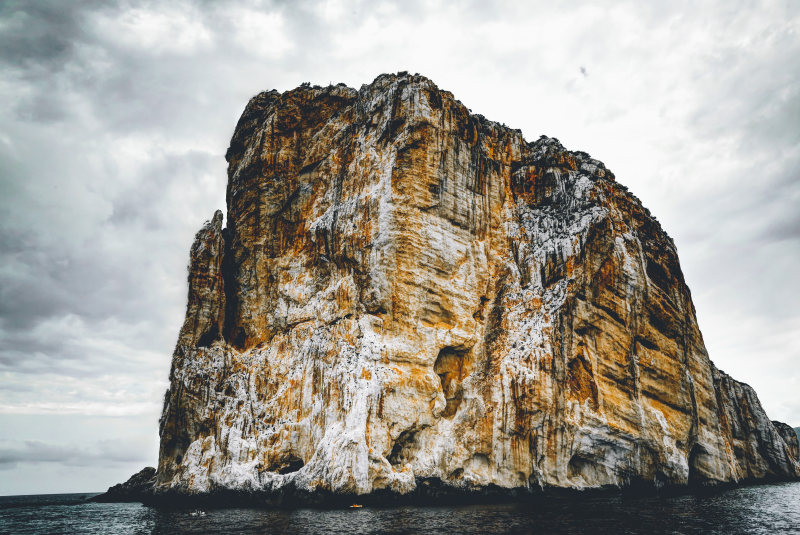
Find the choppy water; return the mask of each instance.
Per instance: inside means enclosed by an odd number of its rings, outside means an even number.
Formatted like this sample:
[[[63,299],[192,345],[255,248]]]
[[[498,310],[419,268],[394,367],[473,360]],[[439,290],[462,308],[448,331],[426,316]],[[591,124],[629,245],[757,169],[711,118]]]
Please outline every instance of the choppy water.
[[[79,494],[0,497],[0,534],[140,534],[265,533],[402,533],[425,532],[454,533],[679,533],[754,534],[800,533],[800,483],[785,483],[725,490],[711,494],[689,494],[677,496],[636,496],[612,494],[549,498],[525,503],[437,507],[410,506],[331,510],[309,509],[279,510],[251,509],[208,509],[203,516],[193,516],[189,510],[151,508],[136,504],[110,504],[86,503],[85,498],[93,494]]]

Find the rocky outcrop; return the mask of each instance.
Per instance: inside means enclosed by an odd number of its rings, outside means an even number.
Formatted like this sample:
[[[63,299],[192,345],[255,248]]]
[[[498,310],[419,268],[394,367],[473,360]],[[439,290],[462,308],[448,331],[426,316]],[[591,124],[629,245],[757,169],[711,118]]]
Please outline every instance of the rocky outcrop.
[[[223,490],[254,492],[412,493],[424,482],[452,489],[626,486],[640,482],[656,486],[798,477],[797,443],[766,417],[753,390],[718,371],[709,361],[674,244],[656,220],[601,162],[545,136],[528,143],[519,132],[471,113],[458,101],[423,76],[383,75],[357,91],[342,85],[260,93],[246,106],[228,149],[227,225],[218,211],[198,234],[191,251],[187,316],[176,347],[162,419],[156,493],[200,494]]]
[[[152,495],[156,479],[156,469],[153,467],[146,467],[131,477],[126,482],[112,486],[105,493],[92,497],[89,501],[100,502],[138,502],[147,500]]]

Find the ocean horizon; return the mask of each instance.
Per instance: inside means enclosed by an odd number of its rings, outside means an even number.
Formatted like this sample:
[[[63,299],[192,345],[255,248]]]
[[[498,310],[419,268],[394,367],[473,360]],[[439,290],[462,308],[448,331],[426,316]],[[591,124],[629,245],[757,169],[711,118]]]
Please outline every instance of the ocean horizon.
[[[154,534],[249,533],[409,533],[421,532],[498,533],[656,533],[768,534],[800,532],[800,481],[662,495],[638,495],[631,493],[607,492],[557,496],[501,503],[459,505],[401,506],[386,505],[355,508],[279,508],[230,507],[201,509],[145,506],[139,503],[96,503],[87,501],[99,492],[80,493],[0,496],[0,533],[27,534],[149,533]]]

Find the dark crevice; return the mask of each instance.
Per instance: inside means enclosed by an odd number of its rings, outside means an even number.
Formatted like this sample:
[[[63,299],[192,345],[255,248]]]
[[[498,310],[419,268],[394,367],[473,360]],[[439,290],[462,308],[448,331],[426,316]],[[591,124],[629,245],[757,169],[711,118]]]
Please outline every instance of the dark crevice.
[[[211,326],[211,328],[202,335],[200,337],[197,343],[197,347],[210,347],[211,344],[219,338],[219,330],[216,324]]]
[[[648,318],[650,325],[667,338],[673,339],[678,337],[678,327],[674,324],[666,313],[662,311],[652,311]]]
[[[622,325],[626,324],[625,320],[610,306],[607,306],[599,302],[594,302],[595,306],[606,313],[612,320]]]
[[[637,336],[635,340],[636,342],[647,349],[652,350],[657,350],[659,349],[658,345],[649,339]]]
[[[302,459],[292,456],[281,465],[276,471],[279,474],[287,474],[291,473],[296,472],[303,468],[305,464]]]
[[[298,176],[300,175],[307,174],[312,172],[319,166],[323,159],[315,161],[304,166],[300,168],[298,172]]]
[[[232,245],[234,233],[233,226],[229,218],[227,225],[223,232],[224,253],[221,266],[223,283],[223,289],[225,300],[225,309],[222,324],[222,336],[225,341],[233,343],[233,330],[238,322],[237,311],[239,305],[236,289],[236,267],[234,262],[233,245]]]
[[[651,259],[647,259],[646,268],[646,272],[649,279],[658,287],[666,292],[670,292],[672,286],[671,281],[671,277],[667,271],[657,262]]]
[[[236,334],[231,341],[233,346],[239,349],[244,349],[246,342],[246,336],[244,328],[240,327],[237,331]]]

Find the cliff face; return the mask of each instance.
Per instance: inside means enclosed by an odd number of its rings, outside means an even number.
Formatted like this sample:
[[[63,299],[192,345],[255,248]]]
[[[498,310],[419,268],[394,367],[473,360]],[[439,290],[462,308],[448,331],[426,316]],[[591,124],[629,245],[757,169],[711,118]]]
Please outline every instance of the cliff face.
[[[718,371],[709,361],[673,243],[653,217],[600,162],[545,137],[528,144],[519,132],[477,116],[422,76],[384,75],[357,91],[343,86],[262,93],[248,103],[228,149],[227,227],[223,230],[221,211],[198,233],[191,255],[187,316],[178,340],[161,422],[161,445],[156,490],[198,493],[227,489],[275,491],[284,488],[360,493],[383,489],[411,492],[420,480],[432,478],[454,487],[595,487],[604,485],[709,483],[800,476],[796,441],[766,417],[753,390]]]

